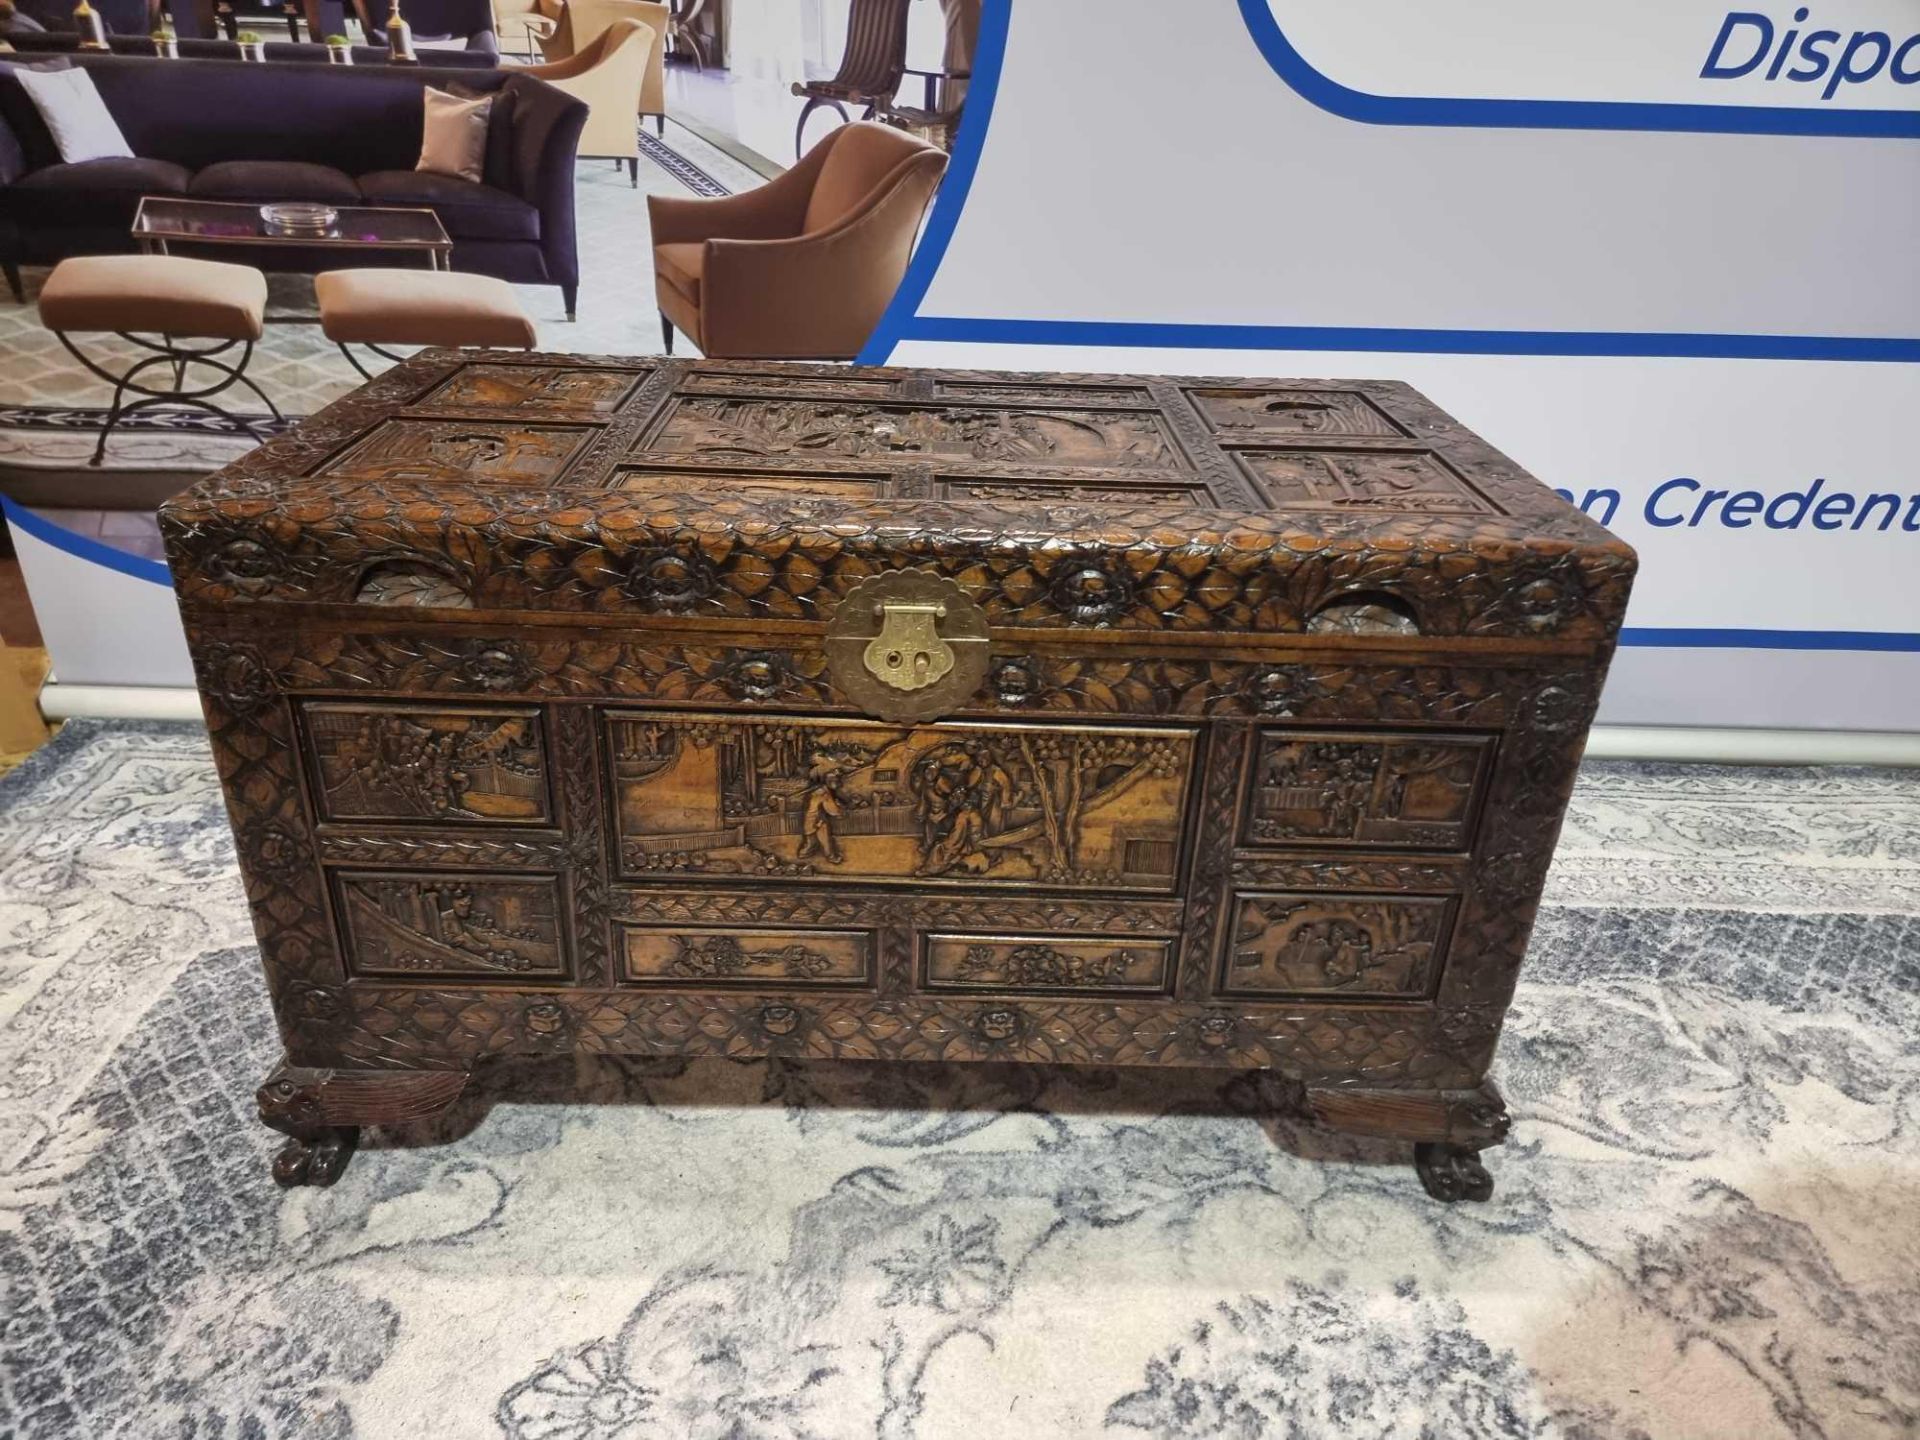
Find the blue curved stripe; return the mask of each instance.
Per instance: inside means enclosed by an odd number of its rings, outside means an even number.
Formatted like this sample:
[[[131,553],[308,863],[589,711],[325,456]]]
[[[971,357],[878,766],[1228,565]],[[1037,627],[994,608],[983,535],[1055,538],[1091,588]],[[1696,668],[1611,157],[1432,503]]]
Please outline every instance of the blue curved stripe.
[[[1920,138],[1920,111],[1851,110],[1699,104],[1382,96],[1345,87],[1314,68],[1287,39],[1265,0],[1240,0],[1240,11],[1253,40],[1276,73],[1303,98],[1327,112],[1352,121],[1379,125],[1644,131],[1889,138]]]
[[[1850,361],[1920,363],[1920,339],[1901,338],[1645,332],[1529,331],[1283,326],[1163,322],[1121,322],[917,316],[905,327],[906,339],[958,343],[1167,348],[1511,355]]]
[[[904,336],[944,257],[963,208],[983,150],[1005,53],[1012,0],[986,0],[980,21],[967,94],[944,181],[939,188],[928,223],[900,285],[856,360],[861,365],[883,365]]]
[[[0,510],[11,527],[52,547],[81,559],[138,579],[172,589],[172,577],[165,564],[119,550],[94,539],[77,534],[40,516],[0,495]]]
[[[1648,648],[1713,648],[1920,653],[1920,634],[1891,632],[1667,627],[1625,627],[1620,634],[1620,645]]]

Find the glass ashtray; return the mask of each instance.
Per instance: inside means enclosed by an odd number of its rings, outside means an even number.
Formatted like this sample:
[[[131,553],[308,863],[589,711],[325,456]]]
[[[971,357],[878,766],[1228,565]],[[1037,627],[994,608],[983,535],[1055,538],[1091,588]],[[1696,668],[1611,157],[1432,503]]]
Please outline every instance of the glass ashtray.
[[[275,233],[321,236],[327,234],[338,220],[338,211],[332,207],[316,203],[284,202],[260,206],[260,213],[266,226]]]

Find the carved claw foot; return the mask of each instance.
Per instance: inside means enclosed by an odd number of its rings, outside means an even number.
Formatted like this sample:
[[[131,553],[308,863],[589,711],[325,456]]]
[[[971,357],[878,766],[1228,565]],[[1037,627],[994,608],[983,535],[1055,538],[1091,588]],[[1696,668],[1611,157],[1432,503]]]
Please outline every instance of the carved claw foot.
[[[272,1173],[276,1182],[283,1187],[303,1185],[330,1186],[341,1176],[358,1143],[359,1127],[325,1127],[325,1134],[313,1139],[293,1138],[277,1153],[272,1165]]]
[[[456,1100],[467,1082],[467,1072],[312,1068],[281,1064],[256,1092],[261,1121],[291,1138],[273,1161],[273,1176],[280,1185],[331,1185],[340,1177],[357,1146],[361,1125],[398,1125],[435,1116]]]
[[[1463,1201],[1484,1202],[1491,1198],[1493,1187],[1492,1177],[1479,1160],[1479,1151],[1468,1147],[1438,1142],[1422,1142],[1415,1145],[1415,1166],[1427,1194],[1438,1202],[1449,1203]]]

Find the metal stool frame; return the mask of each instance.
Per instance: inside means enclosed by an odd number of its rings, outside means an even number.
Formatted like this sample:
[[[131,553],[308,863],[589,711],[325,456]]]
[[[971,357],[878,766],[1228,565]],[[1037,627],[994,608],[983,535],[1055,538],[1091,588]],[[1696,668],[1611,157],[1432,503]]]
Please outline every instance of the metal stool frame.
[[[64,331],[54,331],[66,350],[91,374],[115,386],[108,417],[89,465],[101,466],[109,438],[121,420],[137,411],[168,406],[181,406],[210,412],[264,444],[268,437],[249,421],[210,400],[238,383],[252,391],[267,408],[276,422],[286,419],[262,389],[245,373],[255,341],[233,339],[215,340],[198,349],[178,343],[163,333],[158,343],[131,332],[114,331],[120,338],[154,353],[136,361],[122,374],[117,376],[86,355]],[[137,377],[155,366],[170,366],[174,385],[168,390],[140,383]],[[212,368],[220,378],[198,388],[188,388],[187,373],[193,364]],[[222,358],[236,346],[244,347],[236,363]],[[124,399],[129,392],[141,397],[130,402]]]
[[[364,366],[350,347],[350,342],[336,341],[336,346],[359,374],[365,379],[371,380],[376,376]],[[356,342],[372,353],[392,363],[398,363],[408,358],[384,348],[379,344],[364,342]]]

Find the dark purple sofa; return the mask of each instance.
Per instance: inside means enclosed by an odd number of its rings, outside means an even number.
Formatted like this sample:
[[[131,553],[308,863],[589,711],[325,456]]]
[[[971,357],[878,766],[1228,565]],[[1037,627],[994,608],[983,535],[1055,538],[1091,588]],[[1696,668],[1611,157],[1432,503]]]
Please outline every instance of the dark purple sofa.
[[[185,195],[256,202],[299,199],[341,204],[428,206],[437,212],[453,243],[453,268],[517,282],[560,286],[569,318],[575,311],[578,275],[573,176],[586,105],[539,81],[497,70],[153,59],[87,53],[71,59],[87,68],[137,158],[63,164],[18,84],[0,85],[0,266],[19,300],[19,265],[53,263],[66,256],[131,250],[130,222],[141,195]],[[501,91],[482,183],[416,171],[426,84]],[[401,262],[390,252],[273,252],[268,257],[229,249],[223,257],[298,269]]]

